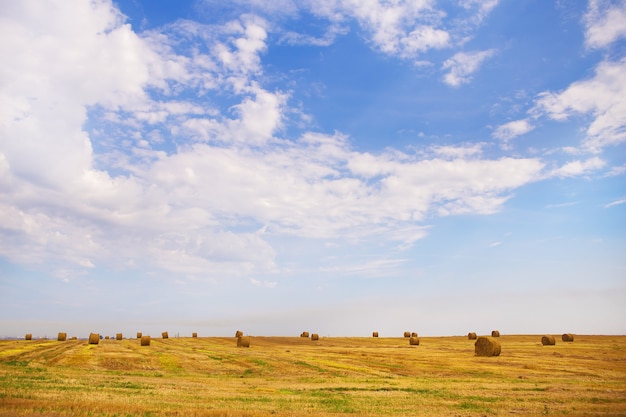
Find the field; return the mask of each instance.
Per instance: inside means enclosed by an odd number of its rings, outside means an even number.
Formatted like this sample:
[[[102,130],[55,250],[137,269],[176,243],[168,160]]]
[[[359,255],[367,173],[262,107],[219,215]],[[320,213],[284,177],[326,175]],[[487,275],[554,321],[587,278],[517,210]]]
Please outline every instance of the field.
[[[103,340],[97,345],[90,345],[84,340],[0,341],[0,416],[279,416],[394,415],[417,416],[626,416],[626,336],[577,336],[573,343],[562,342],[559,334],[556,346],[541,346],[541,335],[503,335],[500,339],[503,353],[498,357],[474,357],[474,342],[466,337],[421,337],[419,346],[410,346],[406,338],[322,338],[318,341],[297,337],[252,337],[250,348],[237,348],[235,338],[153,338],[150,346],[141,347],[137,339]]]

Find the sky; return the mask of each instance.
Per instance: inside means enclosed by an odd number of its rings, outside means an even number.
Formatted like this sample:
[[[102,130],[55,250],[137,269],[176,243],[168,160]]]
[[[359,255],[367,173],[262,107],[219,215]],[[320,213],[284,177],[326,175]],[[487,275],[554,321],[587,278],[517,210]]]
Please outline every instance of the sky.
[[[228,0],[54,0],[0,0],[0,337],[53,337],[60,331],[83,338],[90,333],[171,335],[230,336],[238,329],[249,335],[295,335],[307,330],[325,336],[400,336],[410,330],[425,336],[483,334],[497,328],[502,334],[626,334],[626,1],[592,0],[456,0]]]

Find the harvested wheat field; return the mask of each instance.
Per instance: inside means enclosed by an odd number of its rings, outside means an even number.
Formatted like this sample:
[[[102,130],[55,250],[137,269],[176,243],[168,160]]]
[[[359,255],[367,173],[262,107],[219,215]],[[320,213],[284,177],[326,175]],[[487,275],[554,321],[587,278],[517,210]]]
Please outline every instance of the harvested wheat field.
[[[237,348],[236,337],[152,339],[151,345],[142,347],[137,339],[105,340],[95,345],[82,340],[64,342],[37,340],[0,341],[0,416],[269,416],[334,416],[344,414],[358,416],[396,415],[413,416],[626,416],[626,336],[576,336],[575,342],[543,346],[538,335],[500,337],[501,355],[494,357],[476,357],[474,343],[466,335],[455,337],[420,337],[420,346],[410,346],[404,338],[346,338],[322,337],[316,342],[300,337],[252,337],[249,349]]]

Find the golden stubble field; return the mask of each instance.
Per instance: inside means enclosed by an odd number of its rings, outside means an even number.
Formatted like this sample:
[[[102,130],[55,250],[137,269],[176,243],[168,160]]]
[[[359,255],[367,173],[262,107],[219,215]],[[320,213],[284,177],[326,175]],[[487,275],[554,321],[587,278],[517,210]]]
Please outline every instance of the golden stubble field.
[[[301,416],[372,415],[439,416],[626,416],[626,336],[577,336],[572,344],[563,342],[558,334],[556,346],[541,346],[541,335],[504,335],[499,338],[503,353],[498,357],[474,357],[474,341],[463,337],[421,337],[419,346],[410,346],[405,338],[322,338],[318,341],[297,337],[252,337],[250,348],[236,348],[236,338],[155,338],[149,347],[142,347],[137,339],[103,340],[97,345],[90,345],[84,340],[65,341],[39,340],[0,341],[0,416]]]

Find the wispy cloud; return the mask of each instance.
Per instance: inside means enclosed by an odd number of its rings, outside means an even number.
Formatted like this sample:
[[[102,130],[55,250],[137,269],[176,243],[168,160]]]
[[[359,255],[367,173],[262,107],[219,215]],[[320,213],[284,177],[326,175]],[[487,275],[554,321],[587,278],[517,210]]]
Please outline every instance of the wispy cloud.
[[[493,137],[504,141],[508,141],[516,137],[520,136],[533,130],[534,126],[530,123],[528,119],[520,119],[522,120],[517,120],[506,123],[497,127],[492,134]]]
[[[586,29],[585,36],[585,43],[588,48],[604,48],[621,38],[626,37],[626,25],[623,24],[626,20],[626,2],[622,1],[612,2],[608,2],[600,0],[590,0],[584,19]]]
[[[626,204],[626,198],[622,198],[622,199],[617,200],[607,204],[603,207],[608,208],[613,207],[619,205]]]
[[[452,87],[457,87],[470,82],[474,73],[478,70],[485,60],[494,55],[496,51],[492,49],[487,50],[470,52],[460,52],[444,62],[441,69],[450,71],[443,78],[444,83]]]

